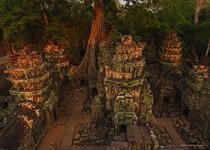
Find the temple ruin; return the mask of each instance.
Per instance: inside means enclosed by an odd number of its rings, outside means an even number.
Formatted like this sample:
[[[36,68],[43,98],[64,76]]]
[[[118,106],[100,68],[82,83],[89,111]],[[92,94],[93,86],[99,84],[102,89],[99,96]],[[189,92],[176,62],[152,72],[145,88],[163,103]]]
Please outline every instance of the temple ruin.
[[[142,52],[145,45],[141,43],[136,45],[132,40],[132,36],[126,36],[121,38],[121,42],[117,45],[114,53],[110,58],[109,64],[104,64],[104,75],[105,73],[104,79],[106,106],[106,112],[112,116],[116,127],[115,128],[120,131],[122,126],[128,126],[137,123],[137,121],[144,123],[149,122],[152,112],[153,95],[152,95],[148,81],[144,77],[144,66],[145,62],[142,56]]]
[[[0,136],[1,138],[1,148],[8,149],[32,149],[36,147],[40,141],[42,135],[47,132],[47,127],[51,126],[53,122],[55,122],[58,117],[58,84],[54,84],[53,81],[55,77],[55,72],[54,74],[50,73],[50,67],[49,63],[45,62],[42,56],[36,52],[26,47],[10,57],[10,62],[7,66],[5,73],[8,74],[8,80],[12,82],[12,87],[10,90],[11,95],[15,98],[15,100],[12,105],[13,106],[11,110],[9,115],[4,119],[6,123],[10,124],[2,131]],[[12,137],[16,137],[18,139],[13,144],[9,144]],[[55,81],[58,83],[59,81]]]
[[[210,134],[210,128],[209,123],[210,121],[208,115],[209,117],[210,104],[209,100],[210,94],[210,84],[209,69],[199,65],[200,66],[194,66],[194,68],[189,70],[186,80],[186,87],[183,92],[182,98],[183,104],[183,113],[188,116],[189,119],[193,124],[196,127],[205,134],[208,135]]]
[[[182,51],[181,42],[178,37],[176,32],[169,32],[165,39],[166,40],[162,43],[164,43],[162,47],[162,50],[160,56],[160,60],[161,64],[163,64],[165,66],[173,67],[177,67],[181,65],[182,57]]]
[[[151,92],[149,82],[145,79],[144,74],[144,66],[145,62],[142,56],[142,52],[144,48],[145,44],[143,43],[137,43],[133,42],[131,36],[123,36],[120,43],[115,46],[112,42],[105,42],[101,43],[99,63],[100,73],[99,71],[97,89],[92,90],[97,90],[96,94],[90,105],[91,113],[92,117],[90,124],[100,121],[103,117],[110,118],[110,124],[111,129],[107,132],[110,136],[108,140],[111,144],[118,142],[125,142],[129,143],[129,148],[135,148],[139,149],[144,148],[152,148],[156,149],[158,145],[155,139],[156,138],[152,138],[151,129],[144,124],[149,123],[151,119],[152,111],[153,100],[153,96]],[[95,142],[89,143],[91,142],[84,143],[83,133],[80,133],[75,139],[74,143],[80,145],[89,145]],[[140,132],[145,133],[140,136]],[[111,138],[114,138],[113,142],[111,142]]]
[[[56,71],[61,73],[60,75],[63,79],[68,73],[69,65],[69,61],[67,57],[67,55],[64,49],[65,48],[61,48],[63,47],[61,46],[56,45],[52,42],[50,43],[44,48],[45,52],[45,58],[47,62],[51,65],[51,69],[54,69],[52,68],[57,69]],[[52,71],[54,70],[50,70]]]
[[[182,59],[181,44],[180,40],[175,32],[170,32],[166,37],[163,46],[160,50],[159,59],[153,59],[154,51],[152,52],[147,49],[146,43],[140,42],[135,42],[130,35],[121,36],[119,41],[104,41],[99,44],[98,61],[97,65],[98,73],[95,79],[98,82],[93,86],[83,86],[75,84],[73,76],[77,67],[73,68],[71,66],[64,48],[58,46],[54,43],[50,43],[45,47],[42,55],[35,50],[25,47],[15,54],[10,57],[10,63],[3,69],[8,79],[4,84],[12,85],[9,92],[5,92],[0,98],[3,99],[0,104],[0,148],[5,149],[38,149],[40,143],[47,132],[50,132],[49,127],[60,125],[65,125],[64,144],[64,148],[68,143],[69,149],[90,148],[113,150],[121,150],[172,149],[180,149],[184,147],[177,144],[172,134],[176,132],[184,144],[192,144],[194,149],[209,149],[210,127],[209,113],[210,105],[209,101],[210,93],[210,85],[209,68],[201,65],[190,65]],[[59,146],[54,143],[49,146],[51,149],[55,149]],[[168,125],[173,132],[170,133]],[[163,126],[166,121],[168,126]],[[84,98],[80,101],[80,95]],[[71,123],[71,119],[75,121]],[[14,136],[17,140],[13,140]],[[72,116],[76,118],[70,118]]]

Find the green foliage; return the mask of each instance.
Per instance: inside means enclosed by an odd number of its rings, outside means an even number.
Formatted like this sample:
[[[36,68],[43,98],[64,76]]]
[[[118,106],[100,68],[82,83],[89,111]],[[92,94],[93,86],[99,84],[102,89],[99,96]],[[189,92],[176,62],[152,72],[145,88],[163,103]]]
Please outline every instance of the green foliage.
[[[37,2],[39,1],[27,0],[27,2],[24,0],[15,1],[13,0],[1,0],[0,3],[0,26],[4,31],[4,35],[5,39],[13,41],[17,41],[19,45],[21,41],[22,43],[24,38],[26,43],[27,42],[31,42],[36,34],[32,33],[29,37],[29,33],[33,31],[37,31],[37,29],[41,30],[42,28],[41,29],[42,24],[37,23],[40,22],[41,18],[40,14],[34,12],[41,12],[41,8],[39,3]]]
[[[0,29],[3,29],[4,41],[10,41],[17,50],[28,43],[34,44],[38,49],[42,49],[48,42],[48,40],[54,40],[68,48],[70,55],[79,55],[78,49],[85,49],[94,13],[93,10],[92,4],[94,0],[87,0],[83,2],[79,0],[16,0],[18,1],[10,0],[0,0]],[[208,6],[201,11],[199,24],[195,25],[193,23],[195,4],[195,0],[131,0],[131,6],[121,6],[117,0],[104,0],[104,6],[105,16],[104,27],[112,32],[112,39],[117,40],[120,34],[131,34],[136,41],[145,40],[158,47],[160,46],[163,39],[167,32],[172,31],[176,31],[181,37],[185,53],[193,41],[196,43],[196,48],[200,55],[203,55],[210,37],[210,7]],[[49,23],[47,25],[44,15],[46,15]]]
[[[88,38],[87,33],[90,27],[92,16],[92,11],[90,5],[86,6],[81,2],[77,0],[65,1],[67,0],[56,0],[58,1],[50,0],[20,0],[16,1],[12,0],[0,0],[0,28],[2,28],[4,32],[4,41],[11,41],[16,50],[24,46],[25,44],[30,43],[36,46],[40,49],[50,40],[54,40],[63,45],[66,46],[78,47],[82,42],[80,42]],[[47,24],[46,20],[47,18],[48,24]]]
[[[167,32],[176,31],[181,38],[184,52],[186,53],[189,48],[193,42],[196,42],[196,50],[201,54],[199,55],[204,55],[205,48],[207,45],[210,33],[209,29],[210,27],[210,7],[208,6],[201,12],[200,17],[200,21],[198,25],[194,25],[194,17],[196,0],[133,0],[131,5],[122,7],[120,12],[118,12],[118,22],[117,29],[119,33],[126,34],[130,34],[135,38],[136,37],[141,38],[154,45],[154,44],[159,48]]]

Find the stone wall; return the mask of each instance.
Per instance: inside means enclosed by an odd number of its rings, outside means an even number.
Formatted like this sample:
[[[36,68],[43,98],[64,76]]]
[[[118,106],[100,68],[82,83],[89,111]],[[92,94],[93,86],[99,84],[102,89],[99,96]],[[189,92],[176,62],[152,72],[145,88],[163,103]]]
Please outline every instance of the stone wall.
[[[5,116],[4,123],[7,124],[0,133],[0,148],[9,149],[34,149],[39,143],[41,139],[42,135],[44,135],[47,130],[47,127],[51,126],[53,122],[57,119],[58,115],[58,101],[60,90],[61,85],[62,87],[62,79],[58,79],[59,70],[51,72],[54,66],[49,64],[45,62],[42,56],[37,53],[37,52],[27,48],[24,48],[14,55],[11,56],[11,63],[7,67],[5,73],[9,74],[9,79],[12,83],[12,87],[9,92],[15,97],[15,100],[11,112],[8,116]],[[12,145],[8,145],[8,142],[13,140],[17,141]]]
[[[99,59],[99,74],[98,91],[101,100],[105,100],[102,104],[105,112],[108,116],[111,115],[116,126],[116,130],[118,128],[117,126],[121,124],[126,125],[132,124],[138,121],[142,123],[149,122],[152,112],[153,96],[151,92],[149,84],[144,77],[144,68],[145,62],[142,56],[142,52],[144,48],[145,44],[143,43],[137,43],[133,42],[131,36],[122,36],[120,43],[113,44],[113,42],[104,42],[100,44]]]
[[[189,120],[191,121],[192,125],[207,135],[210,135],[209,124],[210,126],[210,103],[209,99],[210,95],[210,83],[209,70],[207,69],[203,66],[194,66],[194,68],[192,69],[188,69],[190,70],[186,79],[186,89],[184,89],[182,97],[182,101],[183,101],[185,106],[186,106],[187,111]]]

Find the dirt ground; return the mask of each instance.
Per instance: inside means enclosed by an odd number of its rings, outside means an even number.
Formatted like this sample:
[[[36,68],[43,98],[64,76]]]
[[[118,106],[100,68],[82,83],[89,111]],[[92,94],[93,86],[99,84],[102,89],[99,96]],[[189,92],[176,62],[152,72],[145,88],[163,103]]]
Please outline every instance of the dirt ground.
[[[73,149],[72,146],[72,142],[74,134],[74,131],[77,125],[85,123],[86,119],[84,115],[82,115],[81,111],[83,107],[83,102],[86,97],[85,98],[87,90],[84,88],[80,89],[76,89],[74,94],[76,95],[74,102],[75,103],[68,103],[74,105],[72,113],[65,116],[60,117],[59,119],[54,126],[45,136],[41,142],[39,148],[37,149],[42,150],[50,150],[54,149],[61,150],[67,150]]]
[[[61,146],[64,135],[65,129],[65,125],[56,125],[54,128],[49,131],[43,139],[39,147],[39,150],[49,150],[52,145],[52,148],[55,144],[55,147],[60,148]]]

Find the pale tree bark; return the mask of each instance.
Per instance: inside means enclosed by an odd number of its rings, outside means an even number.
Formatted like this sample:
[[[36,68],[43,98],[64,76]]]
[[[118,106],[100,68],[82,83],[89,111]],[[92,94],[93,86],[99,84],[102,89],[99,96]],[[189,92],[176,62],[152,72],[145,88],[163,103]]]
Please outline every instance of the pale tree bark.
[[[205,0],[196,0],[196,4],[194,18],[194,25],[198,24],[199,22],[199,18],[200,12],[203,8],[204,6]],[[196,47],[196,41],[197,40],[193,39],[191,47],[192,57],[193,55],[194,62],[198,63],[199,61],[199,59],[197,55],[195,47]]]
[[[196,4],[195,13],[194,20],[194,24],[196,24],[200,21],[199,20],[200,11],[204,8],[205,0],[196,0]]]
[[[44,23],[47,27],[49,24],[48,17],[46,13],[44,11],[43,15],[44,19]]]
[[[15,50],[14,49],[11,41],[9,41],[11,40],[7,41],[8,47],[11,55],[15,54]]]
[[[95,0],[94,3],[94,8],[95,16],[93,20],[89,37],[85,56],[82,61],[78,68],[77,75],[80,74],[86,75],[90,81],[92,78],[96,78],[97,68],[96,70],[97,58],[96,54],[97,52],[97,44],[101,41],[103,32],[104,13],[103,7],[103,0]]]
[[[205,56],[208,56],[210,48],[210,38],[209,40],[206,52]]]

